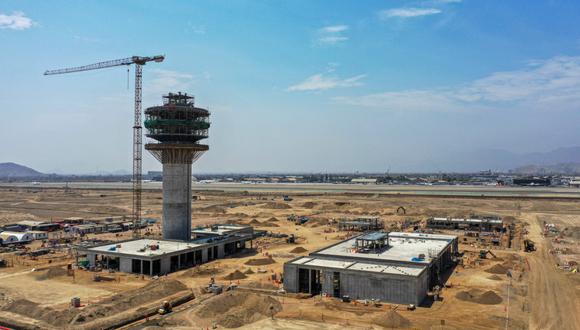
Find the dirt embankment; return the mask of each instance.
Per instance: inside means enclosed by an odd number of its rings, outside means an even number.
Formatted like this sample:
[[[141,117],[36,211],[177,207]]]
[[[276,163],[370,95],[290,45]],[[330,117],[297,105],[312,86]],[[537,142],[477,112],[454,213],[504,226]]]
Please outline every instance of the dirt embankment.
[[[499,304],[504,300],[493,291],[489,290],[484,292],[478,289],[472,289],[468,291],[462,291],[456,294],[456,298],[460,300],[467,301],[475,303],[489,305],[494,305]]]
[[[247,292],[233,291],[210,300],[196,312],[199,317],[214,320],[217,324],[227,328],[235,328],[261,320],[282,311],[282,306],[279,301],[272,297]]]
[[[42,321],[57,327],[62,328],[73,327],[71,328],[81,327],[88,324],[93,321],[100,321],[106,318],[114,316],[128,310],[136,308],[142,305],[154,302],[182,291],[189,290],[186,286],[180,282],[175,280],[159,280],[151,283],[141,288],[121,293],[92,304],[81,310],[76,309],[72,307],[64,310],[58,310],[48,307],[43,307],[38,304],[25,299],[16,300],[2,308],[2,310],[22,315],[31,318]]]
[[[245,261],[245,265],[252,266],[259,266],[268,265],[276,263],[276,262],[273,258],[269,257],[267,258],[265,258],[251,259],[246,262]]]

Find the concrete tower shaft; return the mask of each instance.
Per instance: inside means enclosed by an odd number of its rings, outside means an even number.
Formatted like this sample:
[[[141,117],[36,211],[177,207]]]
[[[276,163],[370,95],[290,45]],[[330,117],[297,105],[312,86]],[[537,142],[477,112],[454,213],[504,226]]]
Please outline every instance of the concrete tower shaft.
[[[193,103],[193,97],[180,93],[176,94],[170,93],[164,97],[164,105],[162,106],[148,108],[145,112],[146,117],[145,124],[147,131],[146,136],[158,142],[146,144],[145,148],[162,163],[163,169],[163,238],[187,241],[191,239],[191,203],[192,199],[191,184],[192,179],[191,170],[192,163],[198,159],[209,147],[203,144],[199,144],[200,140],[208,137],[209,121],[209,111],[201,108],[196,108]]]

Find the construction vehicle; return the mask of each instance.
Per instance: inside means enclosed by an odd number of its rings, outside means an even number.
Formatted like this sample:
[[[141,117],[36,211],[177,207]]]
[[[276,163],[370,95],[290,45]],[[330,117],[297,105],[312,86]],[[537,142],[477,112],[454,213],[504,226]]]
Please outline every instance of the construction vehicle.
[[[524,242],[524,251],[527,252],[532,252],[536,250],[535,245],[533,241],[528,239],[525,239]]]
[[[294,244],[296,241],[295,235],[294,234],[290,234],[290,236],[286,238],[286,243],[290,244]]]
[[[486,259],[487,255],[487,254],[491,254],[494,258],[498,258],[497,257],[494,253],[489,250],[480,250],[479,255],[480,258],[482,259]]]
[[[132,203],[133,237],[140,237],[140,226],[141,216],[142,182],[142,127],[141,123],[142,101],[142,72],[143,66],[150,62],[155,62],[159,63],[164,61],[165,55],[158,55],[149,57],[135,56],[127,58],[101,62],[83,66],[54,70],[49,70],[45,71],[44,75],[53,75],[101,69],[120,66],[126,66],[135,65],[134,115],[133,136],[133,170],[132,174],[133,194]]]
[[[170,302],[168,301],[163,301],[162,307],[158,309],[158,314],[163,315],[167,314],[172,312],[172,306]]]
[[[286,195],[284,195],[283,198],[284,201],[288,202],[293,200],[290,196]]]

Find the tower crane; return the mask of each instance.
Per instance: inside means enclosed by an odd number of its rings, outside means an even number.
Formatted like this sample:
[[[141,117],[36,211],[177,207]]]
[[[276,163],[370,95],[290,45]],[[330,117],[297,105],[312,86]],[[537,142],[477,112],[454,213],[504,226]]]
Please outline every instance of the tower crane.
[[[142,179],[142,127],[141,123],[142,97],[142,66],[149,62],[162,62],[165,58],[164,54],[150,57],[134,56],[127,58],[101,62],[83,66],[54,70],[49,70],[45,71],[44,75],[54,75],[101,69],[119,66],[124,66],[135,65],[135,95],[134,114],[133,137],[133,158],[132,181],[133,186],[132,195],[133,236],[140,237]]]

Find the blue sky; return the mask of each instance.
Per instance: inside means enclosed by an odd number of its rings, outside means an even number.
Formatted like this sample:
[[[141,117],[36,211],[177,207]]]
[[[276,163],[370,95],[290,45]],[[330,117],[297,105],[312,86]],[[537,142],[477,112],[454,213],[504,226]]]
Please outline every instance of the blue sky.
[[[197,104],[212,110],[212,127],[208,141],[211,150],[194,165],[194,172],[295,171],[329,172],[340,171],[425,171],[466,170],[461,154],[473,150],[504,149],[518,154],[579,145],[580,102],[580,3],[574,1],[427,0],[423,1],[98,1],[4,1],[0,2],[0,112],[0,137],[4,141],[0,161],[15,161],[45,172],[87,173],[130,169],[133,90],[127,88],[127,69],[117,68],[58,76],[43,77],[44,70],[86,64],[131,56],[166,54],[165,62],[144,67],[144,107],[160,104],[160,95],[170,91],[185,91],[195,95]],[[148,154],[144,162],[145,170],[157,170],[161,166]],[[442,158],[453,161],[446,168],[436,165]]]

